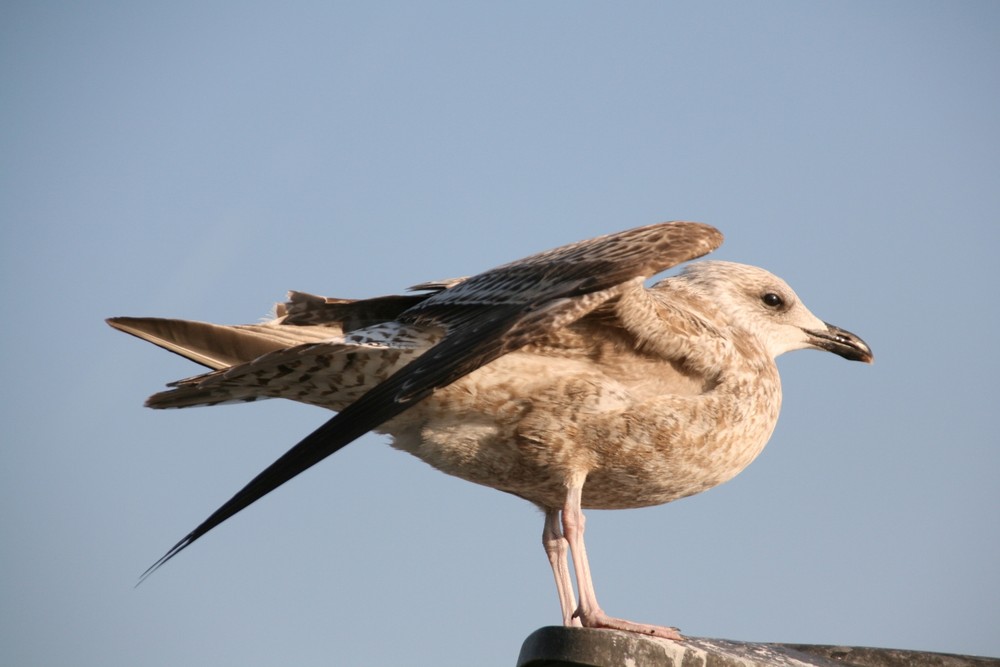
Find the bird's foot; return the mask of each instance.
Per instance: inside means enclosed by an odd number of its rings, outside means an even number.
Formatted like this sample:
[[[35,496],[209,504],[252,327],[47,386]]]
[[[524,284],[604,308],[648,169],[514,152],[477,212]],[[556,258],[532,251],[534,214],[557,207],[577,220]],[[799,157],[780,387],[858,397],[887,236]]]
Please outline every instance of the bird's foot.
[[[609,616],[600,609],[588,613],[578,610],[574,617],[580,621],[583,627],[613,629],[666,639],[678,641],[684,639],[677,628],[637,623]]]

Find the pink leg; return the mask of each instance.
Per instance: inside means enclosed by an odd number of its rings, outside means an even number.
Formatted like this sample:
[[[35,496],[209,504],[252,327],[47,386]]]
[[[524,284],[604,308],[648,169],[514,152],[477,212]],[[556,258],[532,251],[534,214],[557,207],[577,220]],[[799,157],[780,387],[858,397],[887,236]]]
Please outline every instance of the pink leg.
[[[582,492],[582,483],[570,488],[562,514],[563,533],[571,551],[579,591],[580,603],[575,615],[581,622],[584,627],[616,629],[675,640],[683,639],[676,628],[665,627],[636,623],[608,616],[604,613],[597,601],[584,544],[584,529],[585,519],[581,508]]]
[[[562,612],[564,625],[568,627],[581,627],[581,621],[574,616],[577,604],[575,598],[567,560],[568,550],[568,543],[562,533],[559,520],[559,510],[546,510],[543,534],[543,544],[554,574]]]

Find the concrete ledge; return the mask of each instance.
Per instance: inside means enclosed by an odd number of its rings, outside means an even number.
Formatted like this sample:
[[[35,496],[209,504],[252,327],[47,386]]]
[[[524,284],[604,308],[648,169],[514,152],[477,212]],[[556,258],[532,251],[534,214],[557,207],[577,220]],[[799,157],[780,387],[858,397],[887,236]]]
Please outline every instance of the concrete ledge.
[[[558,627],[544,627],[532,633],[524,642],[517,663],[517,667],[877,667],[1000,667],[1000,659],[889,649],[788,644],[766,644],[691,637],[680,643],[616,631]]]

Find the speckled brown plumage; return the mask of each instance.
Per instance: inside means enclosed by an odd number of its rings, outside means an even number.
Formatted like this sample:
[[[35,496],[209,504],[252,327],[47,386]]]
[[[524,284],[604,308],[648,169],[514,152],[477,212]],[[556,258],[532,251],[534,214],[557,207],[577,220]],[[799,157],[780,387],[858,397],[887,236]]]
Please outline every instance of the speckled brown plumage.
[[[776,424],[782,398],[775,356],[805,347],[829,350],[849,359],[871,361],[871,351],[858,337],[822,322],[808,311],[784,281],[757,267],[721,262],[699,262],[647,289],[642,282],[651,275],[709,252],[721,243],[721,233],[705,224],[677,222],[643,227],[556,248],[469,278],[419,285],[423,293],[364,300],[329,299],[293,292],[271,323],[231,327],[161,319],[115,318],[108,323],[213,368],[213,372],[180,381],[147,401],[151,407],[166,408],[281,397],[330,408],[340,413],[284,455],[175,546],[150,571],[238,511],[370,429],[391,435],[392,445],[449,474],[526,498],[546,512],[543,542],[554,572],[565,624],[629,630],[678,639],[675,630],[607,617],[597,604],[583,542],[583,507],[619,509],[656,505],[708,489],[733,477],[760,453]],[[572,555],[580,600],[577,604],[566,561]]]

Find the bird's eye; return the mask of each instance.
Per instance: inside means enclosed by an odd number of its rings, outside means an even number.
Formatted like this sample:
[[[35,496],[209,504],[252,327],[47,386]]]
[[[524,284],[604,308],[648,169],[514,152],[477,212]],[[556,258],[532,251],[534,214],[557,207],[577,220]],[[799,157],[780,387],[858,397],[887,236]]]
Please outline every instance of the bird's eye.
[[[779,295],[772,292],[768,292],[763,295],[762,298],[763,303],[770,308],[781,308],[784,304],[784,299]]]

